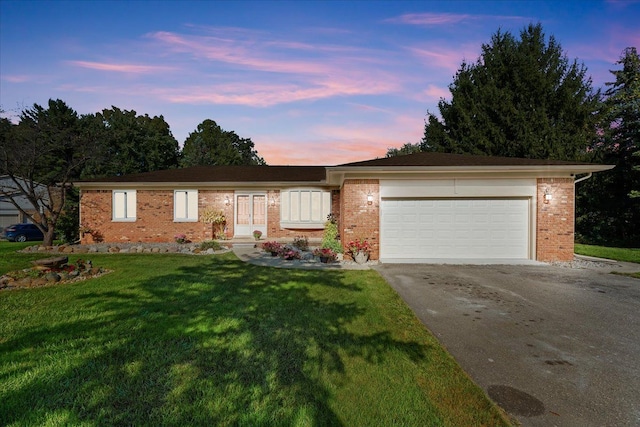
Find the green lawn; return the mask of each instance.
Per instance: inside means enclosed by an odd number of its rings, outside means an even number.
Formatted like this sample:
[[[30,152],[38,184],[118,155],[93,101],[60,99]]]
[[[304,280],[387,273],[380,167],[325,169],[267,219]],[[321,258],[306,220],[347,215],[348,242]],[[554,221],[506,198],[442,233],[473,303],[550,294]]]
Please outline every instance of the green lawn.
[[[174,425],[321,426],[328,425],[483,426],[509,425],[501,413],[470,380],[375,271],[310,271],[261,268],[242,263],[234,255],[200,256],[145,254],[91,255],[94,264],[115,271],[90,281],[29,290],[0,291],[0,425],[18,426],[29,425]],[[13,253],[19,245],[0,242],[0,274],[18,267],[26,267],[35,256]]]
[[[621,261],[640,263],[640,249],[619,248],[579,244],[575,244],[575,254],[597,257]]]

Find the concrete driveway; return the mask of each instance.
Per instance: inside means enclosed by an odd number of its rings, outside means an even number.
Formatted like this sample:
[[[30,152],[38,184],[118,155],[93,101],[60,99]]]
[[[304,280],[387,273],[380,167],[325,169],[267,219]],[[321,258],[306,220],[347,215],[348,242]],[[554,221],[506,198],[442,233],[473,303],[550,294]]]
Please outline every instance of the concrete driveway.
[[[640,280],[612,274],[590,269],[571,269],[547,265],[537,266],[497,265],[420,265],[382,264],[376,268],[486,393],[524,426],[640,426]]]

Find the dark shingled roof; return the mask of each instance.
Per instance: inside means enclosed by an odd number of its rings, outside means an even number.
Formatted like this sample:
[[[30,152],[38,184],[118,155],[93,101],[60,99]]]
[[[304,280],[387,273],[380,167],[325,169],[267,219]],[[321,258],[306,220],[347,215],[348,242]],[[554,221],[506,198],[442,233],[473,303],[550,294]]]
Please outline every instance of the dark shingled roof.
[[[188,183],[227,182],[321,182],[325,180],[326,176],[325,166],[196,166],[187,168],[164,170],[95,179],[87,179],[80,182],[121,182],[159,183],[174,182]]]
[[[431,167],[479,166],[541,166],[564,165],[586,165],[586,163],[539,159],[533,159],[471,155],[455,154],[431,152],[422,152],[418,153],[351,163],[342,164],[337,167],[387,167],[418,166]]]

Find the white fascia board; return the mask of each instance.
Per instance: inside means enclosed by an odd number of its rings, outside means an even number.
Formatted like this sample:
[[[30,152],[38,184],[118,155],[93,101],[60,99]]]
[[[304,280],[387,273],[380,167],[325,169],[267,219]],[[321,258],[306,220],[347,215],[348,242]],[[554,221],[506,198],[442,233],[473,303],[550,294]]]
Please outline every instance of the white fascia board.
[[[615,165],[585,164],[578,165],[551,165],[499,166],[467,166],[463,167],[441,166],[428,167],[418,166],[406,166],[384,167],[380,166],[360,167],[338,167],[328,169],[328,182],[333,185],[341,185],[346,178],[383,178],[390,175],[400,176],[405,175],[413,177],[420,175],[425,177],[430,175],[447,176],[459,176],[463,175],[471,177],[490,176],[502,177],[506,176],[529,177],[570,177],[574,175],[611,170]]]

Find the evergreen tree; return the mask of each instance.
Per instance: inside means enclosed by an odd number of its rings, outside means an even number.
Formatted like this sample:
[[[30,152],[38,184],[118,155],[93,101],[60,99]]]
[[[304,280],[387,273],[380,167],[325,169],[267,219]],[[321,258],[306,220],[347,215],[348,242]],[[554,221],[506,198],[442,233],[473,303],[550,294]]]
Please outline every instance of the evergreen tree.
[[[577,232],[585,242],[640,247],[640,200],[638,196],[640,192],[640,58],[635,47],[625,49],[621,58],[617,63],[621,65],[623,69],[611,71],[615,78],[614,82],[607,83],[608,89],[605,93],[606,98],[602,114],[601,137],[590,153],[593,161],[617,165],[613,170],[597,174],[591,179],[579,185],[578,194]]]
[[[540,24],[530,25],[521,31],[519,41],[508,32],[499,31],[493,35],[489,44],[483,44],[480,58],[474,63],[463,62],[449,88],[452,96],[451,102],[441,99],[438,106],[442,121],[431,113],[427,119],[421,147],[423,151],[493,155],[498,156],[571,160],[580,158],[595,136],[595,115],[600,103],[600,92],[593,92],[590,79],[586,78],[586,68],[575,61],[570,62],[553,36],[547,40]]]

